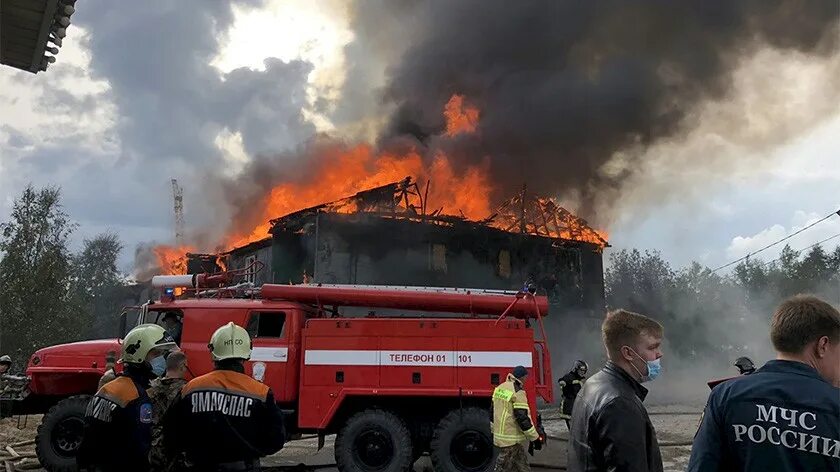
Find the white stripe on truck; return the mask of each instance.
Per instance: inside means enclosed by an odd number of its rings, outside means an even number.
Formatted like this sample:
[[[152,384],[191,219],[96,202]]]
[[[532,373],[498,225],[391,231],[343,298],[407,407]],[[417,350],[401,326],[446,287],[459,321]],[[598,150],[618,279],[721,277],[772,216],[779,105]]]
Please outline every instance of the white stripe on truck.
[[[496,351],[428,351],[416,350],[410,351],[398,350],[307,350],[305,354],[305,365],[344,365],[367,366],[411,366],[474,367],[513,367],[520,365],[528,368],[532,367],[532,352]]]

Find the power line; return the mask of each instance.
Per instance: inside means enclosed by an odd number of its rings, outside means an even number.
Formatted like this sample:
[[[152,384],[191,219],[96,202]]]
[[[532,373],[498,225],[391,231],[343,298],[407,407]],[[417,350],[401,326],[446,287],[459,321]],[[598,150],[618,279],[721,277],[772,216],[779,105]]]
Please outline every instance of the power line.
[[[806,247],[799,250],[794,251],[797,255],[812,248],[834,239],[840,237],[840,233],[836,234],[816,243]],[[779,257],[773,260],[761,263],[761,265],[768,265],[780,260],[783,257]]]
[[[829,214],[817,221],[793,233],[766,246],[743,257],[723,265],[712,270],[712,272],[717,272],[717,271],[736,264],[751,257],[795,236],[836,215],[840,216],[840,210],[838,210]]]

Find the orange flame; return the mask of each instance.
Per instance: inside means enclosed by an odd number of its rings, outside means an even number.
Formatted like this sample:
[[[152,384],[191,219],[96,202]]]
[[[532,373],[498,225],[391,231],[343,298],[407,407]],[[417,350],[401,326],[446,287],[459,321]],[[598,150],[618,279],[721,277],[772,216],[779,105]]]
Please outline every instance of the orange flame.
[[[361,144],[348,149],[333,149],[323,152],[317,162],[310,162],[310,167],[293,181],[278,184],[264,196],[263,201],[254,203],[262,207],[256,224],[236,228],[225,237],[222,245],[228,249],[238,247],[266,238],[269,233],[271,220],[302,209],[341,199],[361,191],[399,181],[409,177],[415,179],[424,194],[426,211],[430,213],[440,210],[441,214],[460,216],[476,221],[484,220],[494,213],[490,197],[493,190],[487,162],[456,170],[445,153],[439,151],[430,162],[413,149],[401,155],[385,152],[377,154],[371,145]],[[603,246],[606,242],[606,234],[591,229],[585,222],[562,210],[557,218],[567,221],[542,228],[533,227],[525,228],[529,233],[589,242]],[[443,111],[446,122],[445,137],[475,132],[479,118],[479,109],[465,102],[464,96],[455,94],[451,97]],[[161,269],[171,274],[186,274],[186,260],[184,254],[193,248],[160,246],[155,249]],[[499,216],[489,224],[494,227],[516,232],[523,228],[519,223],[512,223],[514,217]],[[353,205],[348,205],[337,211],[346,212],[358,211]],[[216,263],[225,271],[224,262],[219,258]]]
[[[474,166],[459,175],[455,171],[444,154],[439,154],[428,164],[419,154],[413,151],[404,155],[376,154],[369,145],[360,145],[345,152],[335,152],[324,156],[318,164],[318,168],[309,178],[298,182],[281,184],[273,188],[266,197],[263,205],[261,223],[246,232],[231,234],[225,242],[225,247],[238,247],[264,238],[268,235],[271,219],[326,202],[340,199],[360,191],[398,181],[410,176],[417,179],[422,186],[431,181],[427,206],[430,210],[442,208],[444,213],[455,214],[461,213],[469,219],[482,219],[490,214],[490,197],[491,187],[486,165]]]
[[[477,108],[464,104],[464,96],[456,94],[452,96],[445,106],[443,113],[446,119],[446,129],[445,134],[451,137],[463,133],[470,133],[474,132],[477,126],[479,117],[479,111]]]
[[[187,259],[186,254],[189,252],[195,252],[195,248],[191,246],[176,246],[158,245],[152,249],[157,259],[158,266],[162,274],[187,274]]]
[[[215,260],[215,264],[219,267],[220,272],[224,272],[227,271],[227,265],[223,256],[222,255],[218,255]]]

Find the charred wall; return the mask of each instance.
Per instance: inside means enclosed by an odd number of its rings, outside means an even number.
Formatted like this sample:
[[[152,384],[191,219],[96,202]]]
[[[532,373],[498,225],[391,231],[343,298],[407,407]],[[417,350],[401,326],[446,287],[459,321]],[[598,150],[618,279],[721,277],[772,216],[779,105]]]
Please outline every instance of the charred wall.
[[[603,265],[600,248],[590,244],[507,232],[470,223],[430,223],[405,219],[386,218],[369,214],[339,214],[317,213],[295,227],[274,226],[273,235],[271,272],[273,281],[279,283],[302,283],[306,274],[310,281],[341,284],[403,285],[520,289],[527,280],[535,281],[541,292],[549,296],[554,312],[576,312],[580,314],[601,316],[604,306]]]
[[[273,238],[266,238],[266,239],[238,248],[231,250],[227,256],[228,269],[245,269],[255,263],[261,263],[263,268],[252,275],[248,275],[245,281],[251,282],[258,286],[267,283],[271,283],[275,282],[273,267]]]

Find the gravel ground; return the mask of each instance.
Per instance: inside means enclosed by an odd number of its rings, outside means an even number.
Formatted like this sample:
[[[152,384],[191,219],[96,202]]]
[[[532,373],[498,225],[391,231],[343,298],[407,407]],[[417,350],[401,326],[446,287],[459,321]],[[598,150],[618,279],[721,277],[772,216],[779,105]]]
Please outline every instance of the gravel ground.
[[[673,444],[690,443],[698,424],[702,407],[682,405],[669,405],[667,406],[651,406],[649,410],[661,447],[665,471],[674,472],[685,470],[690,452],[690,446],[679,446]],[[286,470],[290,466],[303,465],[299,470],[321,470],[331,472],[335,472],[333,453],[333,437],[328,437],[324,449],[317,451],[317,439],[308,439],[290,442],[280,453],[263,460],[264,470]],[[551,438],[544,451],[538,451],[531,460],[533,471],[564,470],[566,462],[566,447],[568,435],[565,423],[559,419],[556,411],[549,410],[542,413],[546,431]],[[40,416],[29,417],[24,429],[18,429],[17,420],[13,418],[0,420],[0,450],[9,444],[34,438]],[[423,457],[415,465],[414,472],[425,472],[433,470],[428,457]],[[27,446],[23,451],[31,451],[33,447]]]

